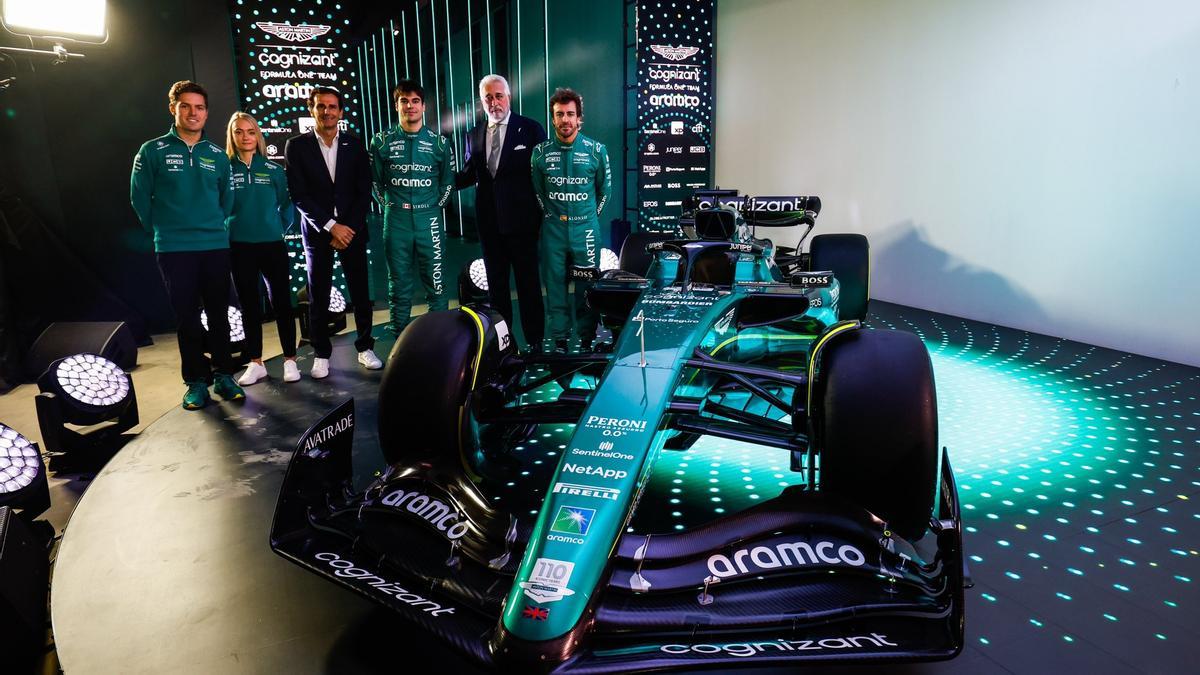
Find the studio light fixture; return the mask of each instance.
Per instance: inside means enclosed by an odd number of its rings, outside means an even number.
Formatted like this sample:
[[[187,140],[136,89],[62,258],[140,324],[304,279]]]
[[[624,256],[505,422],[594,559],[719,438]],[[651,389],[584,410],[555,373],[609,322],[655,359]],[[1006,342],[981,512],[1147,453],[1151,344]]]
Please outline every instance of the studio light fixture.
[[[245,338],[245,333],[242,314],[240,309],[231,305],[227,311],[227,318],[230,329],[230,340],[231,344],[244,342]],[[201,323],[205,331],[209,331],[207,312],[201,311]]]
[[[600,262],[599,267],[601,272],[618,269],[619,267],[619,257],[617,253],[607,248],[601,248],[600,255]]]
[[[0,505],[22,510],[30,521],[49,508],[49,497],[45,466],[37,445],[7,425],[0,423]]]
[[[485,264],[481,257],[473,260],[465,266],[460,273],[458,281],[459,303],[463,305],[473,303],[487,303],[489,299],[489,289]],[[617,253],[607,248],[601,248],[600,253],[599,269],[602,272],[619,268],[619,257]]]
[[[4,29],[10,33],[35,40],[44,40],[50,43],[50,49],[0,47],[0,51],[25,55],[52,56],[55,63],[62,63],[72,58],[83,58],[85,54],[68,51],[65,43],[104,44],[108,37],[106,26],[106,0],[0,0],[3,4],[1,16]]]
[[[231,355],[239,355],[244,351],[246,335],[241,310],[235,306],[229,305],[227,311],[227,319],[229,327],[229,350]],[[207,336],[209,331],[208,318],[206,312],[202,311],[200,316],[206,339],[205,343],[207,346]]]
[[[135,393],[131,377],[112,361],[94,354],[86,353],[69,356],[52,362],[37,382],[40,392],[35,399],[42,437],[49,451],[65,453],[81,447],[92,447],[111,439],[136,425],[139,420]],[[116,422],[85,433],[65,425],[88,426],[98,425],[112,420]]]
[[[338,288],[334,287],[331,290],[329,306],[329,312],[337,314],[344,314],[347,308],[347,304],[345,298]]]
[[[459,305],[487,303],[489,299],[488,286],[485,264],[483,258],[477,258],[464,267],[459,276],[458,283]]]
[[[333,335],[341,332],[346,329],[347,323],[345,315],[349,307],[344,293],[337,286],[332,286],[330,290],[330,296],[328,308],[328,334]],[[306,285],[297,292],[298,307],[297,312],[300,323],[300,331],[301,339],[307,341],[310,335],[309,326],[309,299],[308,286]]]

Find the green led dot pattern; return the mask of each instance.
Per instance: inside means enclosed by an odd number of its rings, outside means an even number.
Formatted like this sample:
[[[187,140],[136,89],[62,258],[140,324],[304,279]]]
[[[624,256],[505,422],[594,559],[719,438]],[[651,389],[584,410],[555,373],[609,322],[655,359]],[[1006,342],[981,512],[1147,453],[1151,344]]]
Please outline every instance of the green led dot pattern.
[[[967,592],[968,653],[977,652],[1014,672],[1040,672],[1051,665],[1084,667],[1089,672],[1192,672],[1197,656],[1200,558],[1195,536],[1200,530],[1200,369],[1068,341],[873,301],[870,326],[918,333],[930,351],[937,381],[941,441],[952,460],[962,502],[966,552],[976,588]]]

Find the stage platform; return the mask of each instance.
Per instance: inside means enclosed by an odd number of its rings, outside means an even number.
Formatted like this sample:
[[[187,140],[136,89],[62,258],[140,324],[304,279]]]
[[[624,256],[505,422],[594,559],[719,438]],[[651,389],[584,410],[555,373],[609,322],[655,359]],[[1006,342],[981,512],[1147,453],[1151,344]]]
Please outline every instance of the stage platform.
[[[1193,672],[1200,659],[1200,569],[1200,369],[874,301],[870,325],[917,332],[931,350],[937,379],[942,443],[950,452],[964,506],[965,546],[976,586],[967,593],[967,648],[951,662],[888,667],[888,672],[932,673],[1129,672]],[[200,412],[172,411],[146,429],[99,472],[72,515],[57,557],[52,584],[52,617],[59,659],[66,673],[394,673],[398,664],[429,665],[447,672],[472,672],[472,665],[386,611],[280,558],[269,549],[268,533],[280,483],[296,440],[317,417],[347,398],[356,398],[355,472],[364,478],[384,465],[375,434],[379,374],[358,368],[350,335],[336,339],[330,378],[282,385],[279,358],[267,364],[276,379],[251,387],[244,403],[219,403]],[[780,487],[758,485],[763,496]]]

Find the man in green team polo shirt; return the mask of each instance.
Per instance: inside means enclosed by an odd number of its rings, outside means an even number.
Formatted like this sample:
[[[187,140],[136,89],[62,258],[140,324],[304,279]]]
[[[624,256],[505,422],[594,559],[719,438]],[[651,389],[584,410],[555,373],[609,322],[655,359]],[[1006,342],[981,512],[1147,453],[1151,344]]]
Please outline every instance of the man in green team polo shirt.
[[[233,204],[230,164],[223,148],[204,139],[204,128],[208,113],[208,95],[201,85],[186,80],[174,83],[168,92],[169,110],[175,121],[168,133],[145,143],[135,156],[131,179],[131,203],[145,230],[153,234],[157,259],[176,318],[183,379],[187,386],[182,406],[189,410],[202,408],[209,402],[208,383],[212,378],[214,392],[225,400],[243,399],[246,395],[232,377],[237,367],[230,355],[227,310],[230,294],[229,238],[225,223]],[[209,326],[208,343],[212,357],[211,365],[204,352],[204,331],[200,317],[202,305],[206,312]]]
[[[559,88],[549,100],[555,135],[536,147],[531,157],[533,188],[543,212],[541,240],[550,329],[557,352],[566,352],[571,331],[571,299],[568,295],[568,264],[586,274],[597,274],[599,263],[599,216],[611,191],[611,176],[606,146],[580,133],[583,116],[582,98],[573,90]],[[582,352],[591,350],[599,317],[586,305],[585,292],[590,283],[585,274],[575,277],[574,321]]]

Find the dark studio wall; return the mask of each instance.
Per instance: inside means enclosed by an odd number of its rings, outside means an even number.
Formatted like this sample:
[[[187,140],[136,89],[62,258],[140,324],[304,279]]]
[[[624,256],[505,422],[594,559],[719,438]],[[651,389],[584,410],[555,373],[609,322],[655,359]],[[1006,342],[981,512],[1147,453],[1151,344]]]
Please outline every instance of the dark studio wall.
[[[223,125],[236,105],[228,16],[224,3],[151,0],[109,0],[107,21],[110,38],[105,45],[73,47],[87,58],[53,66],[47,58],[16,58],[17,82],[0,96],[0,180],[60,239],[73,256],[60,256],[61,268],[53,271],[66,277],[64,287],[77,298],[109,292],[142,319],[147,330],[157,332],[170,329],[174,322],[154,259],[151,237],[142,230],[129,204],[128,186],[131,161],[140,144],[169,130],[166,91],[175,80],[191,79],[204,83],[210,92],[209,137],[223,145]],[[41,296],[41,324],[51,320],[113,318],[81,315],[86,309],[45,289],[17,283],[16,293]],[[0,44],[28,47],[28,40],[0,34]],[[15,63],[5,60],[0,72],[12,72]],[[100,313],[119,311],[106,303]]]
[[[585,116],[582,132],[607,145],[613,176],[613,193],[600,219],[603,231],[611,220],[623,218],[622,207],[626,203],[624,172],[626,161],[624,147],[625,132],[623,62],[626,38],[623,25],[624,3],[614,0],[598,2],[550,2],[547,25],[551,36],[549,54],[549,81],[551,93],[558,86],[571,86],[584,97]]]
[[[461,164],[466,135],[474,125],[485,119],[479,105],[477,88],[480,78],[494,71],[508,78],[513,93],[513,110],[540,122],[550,135],[546,99],[557,87],[574,87],[584,98],[585,116],[583,132],[607,145],[613,172],[613,193],[600,219],[607,244],[608,222],[621,216],[625,199],[623,62],[626,38],[624,24],[625,4],[619,0],[597,2],[525,0],[434,0],[400,4],[391,15],[375,22],[382,27],[367,35],[359,55],[367,67],[361,88],[367,113],[363,118],[369,134],[398,123],[389,95],[398,76],[420,79],[427,91],[426,121],[453,140]],[[453,237],[458,231],[461,204],[462,227],[469,238],[473,228],[474,190],[457,191],[447,210],[447,227]]]

